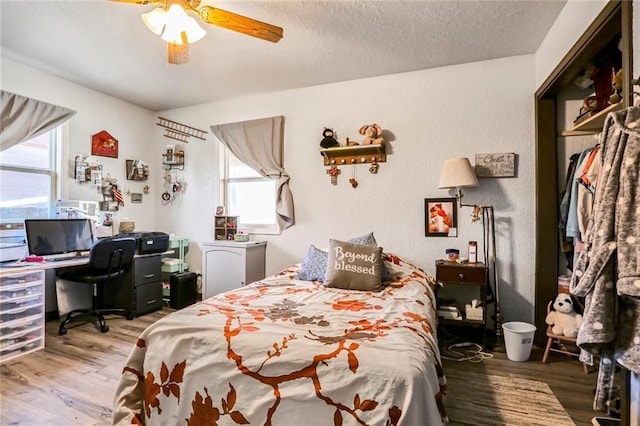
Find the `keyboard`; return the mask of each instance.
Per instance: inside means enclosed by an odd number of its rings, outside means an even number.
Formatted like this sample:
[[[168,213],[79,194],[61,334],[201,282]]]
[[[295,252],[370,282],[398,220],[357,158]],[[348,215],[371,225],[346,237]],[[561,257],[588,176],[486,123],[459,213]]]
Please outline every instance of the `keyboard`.
[[[57,257],[44,259],[48,262],[61,262],[66,261],[79,260],[88,259],[90,255],[83,255],[81,256],[60,257]]]

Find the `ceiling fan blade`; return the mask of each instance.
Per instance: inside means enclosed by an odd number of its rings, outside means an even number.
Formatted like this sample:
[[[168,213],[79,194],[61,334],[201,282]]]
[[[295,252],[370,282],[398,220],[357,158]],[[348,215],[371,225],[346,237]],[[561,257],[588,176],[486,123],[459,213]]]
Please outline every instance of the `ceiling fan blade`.
[[[204,6],[197,10],[203,21],[218,26],[271,42],[276,43],[283,37],[283,29],[279,27],[260,21],[210,6]]]
[[[142,4],[140,5],[164,3],[164,0],[110,0],[108,1],[119,2],[134,4]]]

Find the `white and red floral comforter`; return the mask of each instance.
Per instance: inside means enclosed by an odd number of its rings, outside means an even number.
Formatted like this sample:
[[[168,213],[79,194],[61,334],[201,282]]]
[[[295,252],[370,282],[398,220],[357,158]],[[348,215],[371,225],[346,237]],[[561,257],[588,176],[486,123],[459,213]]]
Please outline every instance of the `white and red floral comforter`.
[[[294,280],[297,266],[238,290],[221,294],[166,316],[141,334],[124,367],[115,397],[113,424],[222,425],[244,424],[284,426],[303,425],[440,425],[444,416],[442,397],[446,387],[435,334],[436,322],[433,278],[396,256],[386,254],[386,266],[396,277],[395,281],[379,293],[326,288],[320,283]]]

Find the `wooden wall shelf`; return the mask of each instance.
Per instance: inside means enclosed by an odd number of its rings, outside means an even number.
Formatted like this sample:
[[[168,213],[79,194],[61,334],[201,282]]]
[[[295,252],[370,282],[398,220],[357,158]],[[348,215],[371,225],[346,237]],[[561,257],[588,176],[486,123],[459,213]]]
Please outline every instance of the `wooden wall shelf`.
[[[180,170],[184,170],[184,152],[177,152],[172,154],[162,153],[163,159],[162,163],[166,170],[170,170],[175,168]],[[167,161],[170,157],[171,161]]]
[[[606,118],[609,113],[622,110],[624,106],[622,101],[618,103],[613,104],[602,110],[593,116],[576,125],[573,129],[560,132],[561,136],[578,136],[594,134],[601,132]]]
[[[320,151],[324,159],[324,165],[327,166],[334,165],[363,164],[376,162],[377,163],[386,162],[386,158],[385,145],[384,144],[359,145],[320,149]]]

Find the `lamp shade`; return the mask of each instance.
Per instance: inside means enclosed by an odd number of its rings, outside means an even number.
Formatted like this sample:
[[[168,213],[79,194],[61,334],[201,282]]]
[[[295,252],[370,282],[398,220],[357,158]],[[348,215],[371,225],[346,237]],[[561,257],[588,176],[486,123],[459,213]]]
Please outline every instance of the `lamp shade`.
[[[149,12],[142,14],[142,19],[145,24],[153,33],[157,35],[161,35],[167,22],[167,13],[164,8],[160,7],[153,10]]]
[[[172,4],[167,13],[166,23],[161,38],[166,42],[179,45],[183,44],[182,33],[186,33],[187,42],[192,43],[201,39],[206,34],[205,30],[201,28],[193,18],[187,15],[185,11],[178,4]]]
[[[446,161],[443,166],[439,183],[439,188],[459,188],[476,186],[479,184],[473,168],[470,163],[469,158],[462,158],[450,159]]]

